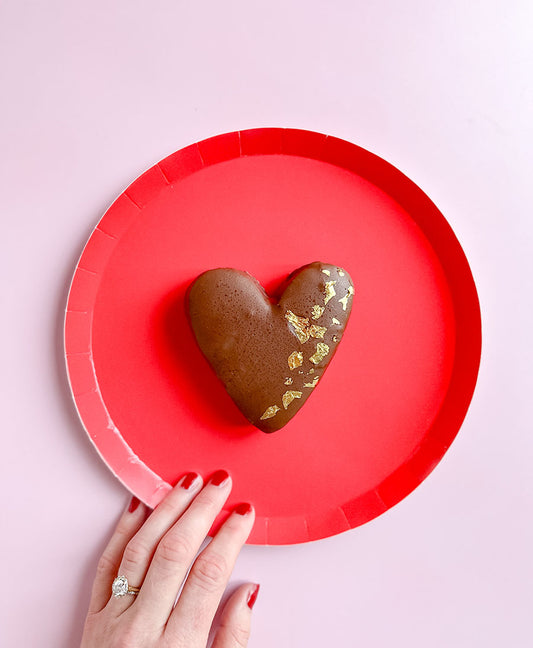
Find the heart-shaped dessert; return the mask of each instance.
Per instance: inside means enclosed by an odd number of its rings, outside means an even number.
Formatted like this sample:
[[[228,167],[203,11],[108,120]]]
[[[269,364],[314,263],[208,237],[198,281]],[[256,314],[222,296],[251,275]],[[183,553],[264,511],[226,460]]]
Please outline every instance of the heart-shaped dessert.
[[[210,270],[199,276],[191,286],[188,295],[188,307],[190,322],[200,348],[231,397],[248,420],[264,432],[273,432],[284,426],[299,410],[316,387],[338,346],[349,318],[354,290],[349,274],[337,266],[316,262],[297,269],[286,279],[277,303],[273,303],[258,282],[246,272],[225,268]]]

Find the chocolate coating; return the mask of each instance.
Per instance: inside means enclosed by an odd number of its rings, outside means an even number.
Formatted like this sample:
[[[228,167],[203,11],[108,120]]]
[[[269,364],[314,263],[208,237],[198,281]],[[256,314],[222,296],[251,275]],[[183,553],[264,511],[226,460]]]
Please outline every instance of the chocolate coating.
[[[260,284],[248,273],[233,269],[223,268],[206,271],[192,283],[188,296],[188,307],[190,323],[200,348],[231,397],[247,419],[264,432],[273,432],[283,427],[299,410],[317,386],[339,343],[350,315],[354,291],[350,276],[345,270],[329,264],[314,262],[291,273],[285,283],[278,303],[272,303]]]

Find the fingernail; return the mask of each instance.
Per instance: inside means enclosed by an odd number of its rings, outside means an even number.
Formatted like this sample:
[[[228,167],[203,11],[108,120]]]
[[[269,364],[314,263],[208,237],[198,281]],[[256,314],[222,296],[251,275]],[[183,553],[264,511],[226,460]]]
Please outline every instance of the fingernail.
[[[247,604],[250,609],[252,609],[256,601],[260,587],[260,585],[256,584],[251,591],[249,595],[247,600]]]
[[[140,503],[140,500],[135,496],[133,496],[130,502],[128,510],[132,514],[138,507]]]
[[[188,473],[179,481],[179,486],[184,489],[187,490],[198,480],[199,476],[197,473],[191,472],[192,473]]]
[[[240,515],[244,516],[252,512],[252,506],[248,503],[241,503],[235,507],[234,512]]]
[[[217,470],[211,477],[210,482],[212,485],[219,486],[223,485],[229,479],[229,475],[227,471],[223,470]]]

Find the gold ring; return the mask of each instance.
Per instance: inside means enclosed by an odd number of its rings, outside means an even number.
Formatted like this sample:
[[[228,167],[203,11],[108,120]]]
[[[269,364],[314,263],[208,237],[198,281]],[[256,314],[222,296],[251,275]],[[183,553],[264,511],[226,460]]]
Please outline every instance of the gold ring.
[[[117,597],[121,597],[130,594],[136,596],[140,590],[140,588],[130,586],[126,577],[122,575],[115,578],[112,584],[112,592],[113,596]]]

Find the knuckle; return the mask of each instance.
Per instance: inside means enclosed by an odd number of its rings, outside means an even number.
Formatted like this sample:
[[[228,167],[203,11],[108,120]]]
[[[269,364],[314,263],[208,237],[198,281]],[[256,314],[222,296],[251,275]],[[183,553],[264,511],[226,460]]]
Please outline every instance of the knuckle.
[[[123,555],[122,564],[124,571],[128,572],[137,567],[145,561],[148,554],[148,550],[139,540],[135,538],[129,542],[126,547]]]
[[[114,648],[136,648],[139,644],[139,635],[136,635],[136,628],[134,633],[133,625],[122,629],[119,635],[115,637],[116,643],[113,644]]]
[[[111,645],[115,648],[136,648],[139,644],[139,634],[138,629],[130,624],[117,624],[115,619],[104,611],[102,612],[90,615],[87,617],[84,628],[84,637],[91,638],[91,645],[100,646],[107,646]],[[85,647],[85,641],[81,644]]]
[[[118,545],[125,546],[135,537],[135,530],[132,529],[131,525],[126,520],[122,519],[119,523],[115,530],[115,538]]]
[[[195,503],[195,507],[199,507],[210,510],[217,509],[221,508],[221,502],[208,490],[202,490],[196,498]]]
[[[193,550],[189,541],[184,536],[178,535],[169,536],[164,537],[160,543],[157,552],[157,558],[162,564],[170,566],[171,568],[177,565],[182,566],[191,562],[195,552]]]
[[[210,552],[202,554],[198,557],[192,570],[192,574],[198,586],[202,589],[208,592],[212,592],[224,587],[226,581],[228,570],[227,561],[222,555]]]
[[[118,566],[115,560],[111,556],[106,553],[103,553],[98,562],[96,570],[97,576],[101,576],[110,574],[110,573],[114,574],[116,571]]]
[[[242,624],[231,623],[223,626],[232,643],[236,646],[243,648],[247,646],[250,635],[250,628]]]
[[[156,506],[157,515],[162,517],[166,519],[171,519],[175,517],[176,513],[177,505],[176,498],[171,496],[175,493],[172,491]]]
[[[140,613],[130,615],[127,622],[122,624],[118,624],[117,629],[120,637],[124,642],[124,648],[138,648],[142,646],[144,648],[148,645],[152,646],[154,637],[152,635],[149,640],[146,624],[146,619],[139,614]],[[115,648],[115,644],[111,645]]]
[[[124,543],[131,539],[132,535],[131,525],[127,523],[126,519],[122,519],[116,528],[115,533],[117,537],[121,539]]]

